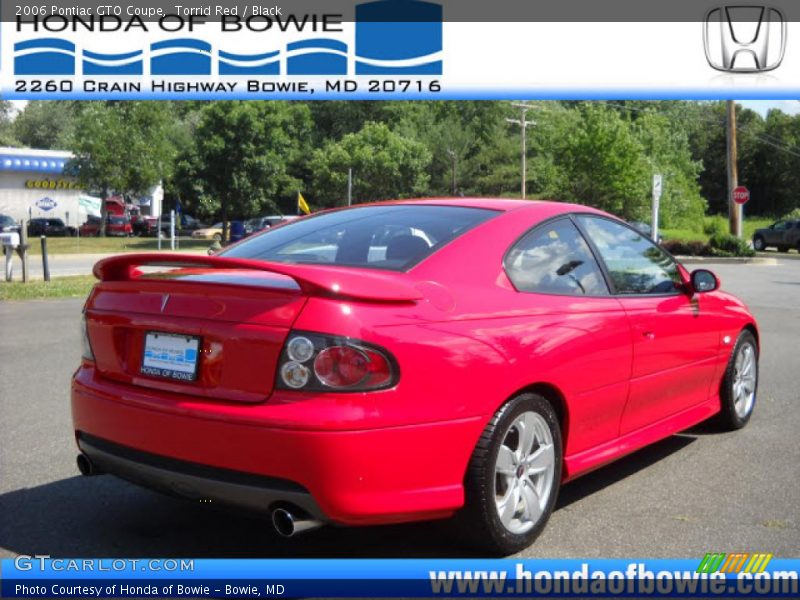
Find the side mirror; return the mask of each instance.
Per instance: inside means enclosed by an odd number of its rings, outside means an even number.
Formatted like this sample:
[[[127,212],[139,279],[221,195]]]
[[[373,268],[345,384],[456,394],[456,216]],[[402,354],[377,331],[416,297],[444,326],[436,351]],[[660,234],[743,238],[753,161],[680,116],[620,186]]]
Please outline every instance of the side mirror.
[[[719,280],[713,272],[703,269],[699,269],[691,272],[691,282],[692,288],[695,293],[705,293],[714,291],[718,289],[720,284]]]

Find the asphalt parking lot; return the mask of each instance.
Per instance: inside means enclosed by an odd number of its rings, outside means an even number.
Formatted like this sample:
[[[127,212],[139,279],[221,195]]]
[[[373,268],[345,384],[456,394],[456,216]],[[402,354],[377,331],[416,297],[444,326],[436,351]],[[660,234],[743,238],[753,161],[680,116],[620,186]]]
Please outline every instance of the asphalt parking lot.
[[[286,541],[272,533],[267,522],[161,496],[110,477],[79,478],[75,466],[75,449],[69,415],[69,378],[79,360],[78,318],[82,302],[76,300],[0,303],[0,557],[21,553],[87,557],[297,557],[438,557],[475,556],[446,535],[448,524],[432,523],[365,529],[325,529]],[[541,539],[522,554],[527,557],[697,557],[707,552],[754,551],[771,552],[780,557],[800,556],[800,384],[800,260],[782,260],[776,265],[708,265],[722,277],[723,287],[743,297],[758,317],[762,332],[761,378],[758,402],[752,422],[741,432],[720,434],[706,424],[675,436],[584,477],[564,487],[557,508]]]

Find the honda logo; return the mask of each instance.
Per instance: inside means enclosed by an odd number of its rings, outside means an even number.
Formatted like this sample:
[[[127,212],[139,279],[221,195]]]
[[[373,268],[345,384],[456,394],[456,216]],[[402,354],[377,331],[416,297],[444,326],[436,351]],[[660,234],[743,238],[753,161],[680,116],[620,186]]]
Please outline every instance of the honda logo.
[[[717,70],[736,73],[753,73],[773,70],[779,66],[784,57],[787,33],[787,24],[782,12],[770,6],[724,6],[710,10],[706,17],[704,27],[704,41],[706,57],[710,65]]]

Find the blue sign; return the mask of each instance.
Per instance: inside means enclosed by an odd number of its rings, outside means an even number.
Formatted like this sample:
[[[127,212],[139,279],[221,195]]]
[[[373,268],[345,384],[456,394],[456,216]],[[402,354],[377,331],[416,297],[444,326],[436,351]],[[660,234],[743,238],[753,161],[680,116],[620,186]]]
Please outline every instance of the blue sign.
[[[154,76],[210,76],[216,73],[220,75],[251,75],[346,76],[354,71],[356,75],[408,75],[431,76],[442,74],[443,26],[443,7],[439,4],[417,0],[380,0],[356,5],[354,61],[349,58],[350,41],[326,37],[316,37],[289,42],[282,48],[260,48],[256,54],[237,54],[213,48],[210,42],[194,38],[167,39],[149,44],[149,73]],[[123,52],[117,51],[121,38],[115,38],[113,49],[77,49],[75,43],[66,39],[48,37],[21,41],[14,44],[15,74],[19,76],[72,76],[81,74],[89,76],[143,76],[145,51],[133,48]],[[281,73],[281,64],[285,64],[285,73]]]
[[[44,197],[36,201],[36,205],[40,210],[45,211],[49,211],[53,209],[58,205],[57,201],[53,200],[54,199],[48,197]]]

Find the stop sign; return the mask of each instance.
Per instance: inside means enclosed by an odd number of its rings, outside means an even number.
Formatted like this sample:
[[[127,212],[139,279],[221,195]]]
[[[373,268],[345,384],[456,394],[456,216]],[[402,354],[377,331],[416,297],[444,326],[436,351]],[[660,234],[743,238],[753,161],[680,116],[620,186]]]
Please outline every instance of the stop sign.
[[[736,204],[743,205],[749,201],[750,197],[750,191],[746,187],[742,186],[737,186],[733,191],[733,199]]]

